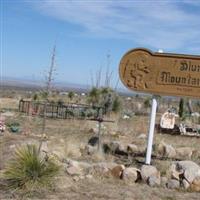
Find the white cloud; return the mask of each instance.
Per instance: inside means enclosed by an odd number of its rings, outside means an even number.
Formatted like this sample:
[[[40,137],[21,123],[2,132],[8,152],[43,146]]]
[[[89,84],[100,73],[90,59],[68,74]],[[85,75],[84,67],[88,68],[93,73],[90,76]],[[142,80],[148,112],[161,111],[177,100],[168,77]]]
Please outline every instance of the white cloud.
[[[58,19],[82,26],[85,33],[98,37],[119,38],[131,40],[142,46],[150,46],[157,49],[159,48],[168,49],[177,49],[182,48],[188,44],[193,43],[193,48],[196,48],[194,41],[198,41],[200,33],[200,4],[195,1],[172,1],[150,1],[145,0],[141,1],[119,0],[100,0],[92,1],[88,0],[80,1],[82,0],[66,1],[44,0],[42,1],[37,1],[33,5],[42,13]],[[191,10],[195,7],[194,11]]]

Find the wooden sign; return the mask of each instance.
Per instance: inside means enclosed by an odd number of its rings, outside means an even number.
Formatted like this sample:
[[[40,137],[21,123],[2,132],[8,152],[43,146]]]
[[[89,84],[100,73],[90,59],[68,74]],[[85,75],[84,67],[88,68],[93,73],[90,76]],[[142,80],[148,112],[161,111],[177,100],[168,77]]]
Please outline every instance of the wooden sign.
[[[125,54],[121,60],[120,65],[119,71],[121,80],[125,86],[132,90],[147,93],[166,95],[173,96],[181,96],[200,97],[200,56],[186,55],[181,54],[159,53],[154,53],[147,49],[139,48],[131,50]]]

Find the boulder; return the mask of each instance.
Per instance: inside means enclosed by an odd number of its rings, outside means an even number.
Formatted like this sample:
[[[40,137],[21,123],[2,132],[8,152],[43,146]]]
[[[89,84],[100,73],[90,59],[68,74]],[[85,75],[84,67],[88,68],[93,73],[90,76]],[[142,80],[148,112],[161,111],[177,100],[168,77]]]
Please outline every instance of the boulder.
[[[174,161],[166,172],[168,178],[178,180],[179,182],[180,178],[180,177],[183,173],[183,171],[178,171],[176,168],[176,164]]]
[[[193,149],[189,147],[181,147],[176,149],[177,157],[180,158],[189,158],[190,159],[192,157]]]
[[[66,167],[66,171],[69,175],[74,176],[79,176],[83,174],[82,170],[80,170],[82,169],[76,166],[71,166],[67,168]]]
[[[97,146],[92,146],[88,144],[88,145],[85,146],[85,150],[87,154],[91,155],[95,153],[97,150]]]
[[[187,190],[190,186],[189,182],[185,179],[183,179],[181,183],[183,187],[183,188]]]
[[[115,153],[121,155],[127,155],[127,146],[123,144],[118,141],[112,141],[112,142],[108,144],[109,149],[111,153]]]
[[[112,141],[112,142],[108,144],[110,145],[108,145],[110,149],[111,152],[115,153],[117,149],[118,151],[120,144],[120,142],[118,141]]]
[[[122,178],[123,171],[125,168],[125,166],[123,165],[119,165],[115,167],[110,170],[111,175],[116,178]]]
[[[100,175],[105,175],[112,169],[118,165],[116,163],[112,163],[100,162],[101,163],[97,163],[92,165],[91,166],[89,169],[89,173]]]
[[[163,156],[166,157],[171,158],[175,158],[176,156],[176,151],[173,147],[172,145],[169,145],[163,142],[161,142],[158,146],[158,153]]]
[[[159,177],[160,179],[160,174],[156,167],[149,165],[143,165],[141,168],[141,176],[143,181],[146,182],[147,182],[147,181],[149,177],[154,177],[152,176],[156,177]]]
[[[176,189],[180,188],[180,182],[178,180],[170,179],[167,183],[167,185],[166,183],[167,188],[172,189]]]
[[[200,177],[196,177],[193,181],[190,187],[192,191],[199,192],[200,192]]]
[[[147,135],[145,134],[141,134],[136,138],[141,139],[146,139],[147,137]]]
[[[165,147],[164,156],[170,158],[175,158],[176,156],[176,150],[171,146],[173,145],[166,145]]]
[[[192,155],[192,159],[195,160],[200,159],[200,150],[195,150],[197,149],[193,150]]]
[[[148,176],[147,183],[148,185],[152,187],[159,186],[160,186],[161,182],[161,180],[159,176],[150,176],[149,178]]]
[[[195,163],[192,161],[180,161],[176,163],[176,167],[177,171],[179,171],[183,172],[183,175],[186,180],[191,184],[196,177],[200,177],[200,166],[199,166]]]
[[[65,162],[64,165],[65,171],[70,175],[79,175],[88,174],[89,172],[89,168],[90,170],[91,165],[85,162],[79,162],[74,160],[68,159],[63,162]]]
[[[127,152],[130,153],[134,153],[138,151],[138,147],[134,144],[128,144],[127,148]]]
[[[166,177],[161,177],[161,185],[162,187],[166,187],[168,180],[168,178]]]
[[[123,170],[122,179],[126,181],[127,182],[131,183],[135,182],[139,179],[140,175],[140,170],[136,168],[131,167],[127,167],[129,168],[126,168]]]

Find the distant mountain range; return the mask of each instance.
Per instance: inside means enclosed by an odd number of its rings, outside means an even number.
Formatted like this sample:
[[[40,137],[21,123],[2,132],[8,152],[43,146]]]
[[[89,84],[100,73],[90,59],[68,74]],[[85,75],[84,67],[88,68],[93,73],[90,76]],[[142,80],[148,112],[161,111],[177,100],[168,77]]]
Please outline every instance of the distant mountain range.
[[[45,81],[43,80],[32,78],[27,77],[23,78],[9,77],[1,77],[1,86],[7,87],[24,88],[32,90],[34,89],[35,90],[43,88],[45,85]],[[91,85],[78,84],[70,83],[62,81],[55,81],[52,83],[53,87],[54,88],[63,91],[70,91],[83,92],[87,92],[91,89]],[[130,96],[134,95],[136,93],[132,92],[129,92],[129,91],[125,89],[120,88],[116,90],[123,95]]]

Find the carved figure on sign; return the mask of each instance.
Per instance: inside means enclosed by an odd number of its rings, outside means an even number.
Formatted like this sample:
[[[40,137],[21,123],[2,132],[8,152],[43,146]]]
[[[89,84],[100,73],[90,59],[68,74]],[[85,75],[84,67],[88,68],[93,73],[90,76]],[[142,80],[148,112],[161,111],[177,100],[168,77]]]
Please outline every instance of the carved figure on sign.
[[[149,70],[147,61],[148,57],[147,55],[143,55],[138,61],[134,63],[134,69],[130,71],[131,78],[133,78],[132,84],[133,83],[132,87],[137,89],[140,88],[144,89],[148,87],[147,83],[144,81],[146,74],[148,74],[150,71]]]

